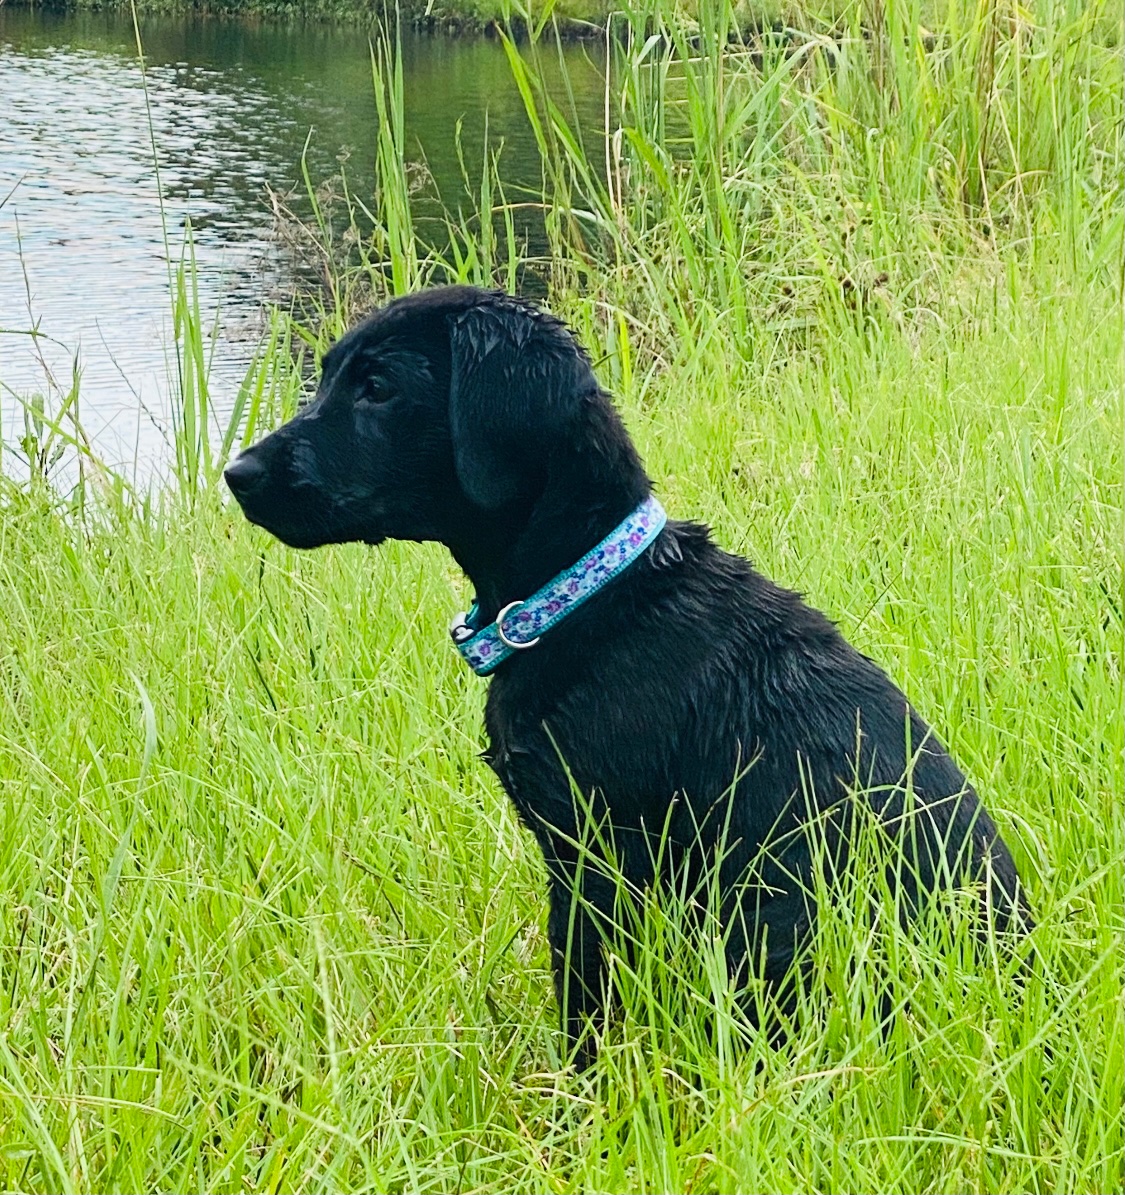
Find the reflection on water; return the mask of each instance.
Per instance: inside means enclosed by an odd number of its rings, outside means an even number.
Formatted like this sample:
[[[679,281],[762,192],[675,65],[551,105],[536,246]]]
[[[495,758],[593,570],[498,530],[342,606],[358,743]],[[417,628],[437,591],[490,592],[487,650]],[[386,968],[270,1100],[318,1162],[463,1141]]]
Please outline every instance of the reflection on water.
[[[266,185],[284,191],[298,186],[306,138],[311,178],[327,179],[345,156],[350,183],[361,194],[370,189],[376,130],[369,44],[363,32],[297,24],[273,26],[189,17],[144,19],[140,28],[147,62],[147,104],[131,21],[117,14],[14,10],[0,5],[0,437],[10,445],[22,434],[21,408],[12,395],[43,391],[45,367],[67,388],[75,360],[81,371],[82,420],[105,460],[145,477],[166,453],[160,429],[167,424],[170,327],[168,276],[156,166],[173,260],[178,260],[188,218],[194,231],[203,312],[218,313],[217,336],[210,342],[215,402],[228,405],[252,355],[260,332],[262,299],[287,288],[291,266],[272,240]],[[454,135],[458,119],[469,178],[478,177],[487,124],[490,145],[503,141],[502,172],[510,184],[535,187],[541,177],[537,152],[500,45],[411,35],[403,43],[406,131],[446,203],[455,209],[464,190]],[[601,63],[584,47],[567,51],[566,68],[585,128],[599,127],[602,97]],[[44,334],[35,342],[22,334],[34,325]]]

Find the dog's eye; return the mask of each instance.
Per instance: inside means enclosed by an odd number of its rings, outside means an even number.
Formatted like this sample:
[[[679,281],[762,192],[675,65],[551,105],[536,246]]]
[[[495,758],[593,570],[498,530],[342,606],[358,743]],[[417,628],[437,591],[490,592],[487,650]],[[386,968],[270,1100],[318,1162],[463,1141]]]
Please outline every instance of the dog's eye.
[[[384,382],[379,379],[371,379],[364,385],[357,398],[357,405],[379,405],[387,402],[394,397],[395,392]]]

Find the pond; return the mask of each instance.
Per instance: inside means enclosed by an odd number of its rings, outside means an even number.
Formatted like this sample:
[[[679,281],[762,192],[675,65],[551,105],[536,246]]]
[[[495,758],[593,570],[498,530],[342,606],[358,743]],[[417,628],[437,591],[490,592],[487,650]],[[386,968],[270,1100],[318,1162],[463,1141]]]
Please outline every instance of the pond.
[[[168,261],[179,262],[188,220],[193,231],[202,310],[216,324],[210,345],[212,394],[217,407],[229,406],[260,340],[265,302],[292,294],[300,267],[279,246],[268,192],[294,192],[301,205],[303,154],[314,184],[345,170],[358,195],[371,193],[376,126],[369,39],[362,30],[301,23],[274,24],[188,16],[143,18],[139,29],[148,73],[142,76],[133,24],[128,15],[106,12],[62,13],[0,5],[0,437],[8,448],[23,436],[23,397],[49,390],[48,373],[65,393],[75,369],[80,370],[80,418],[101,459],[140,481],[152,476],[167,457],[172,340]],[[455,210],[465,193],[457,150],[457,122],[469,177],[478,176],[484,148],[502,145],[501,175],[511,187],[538,187],[542,176],[536,146],[499,42],[404,33],[402,46],[406,128],[410,157],[424,163],[443,202]],[[573,94],[580,123],[601,129],[604,59],[596,46],[568,46],[557,69],[560,92]]]

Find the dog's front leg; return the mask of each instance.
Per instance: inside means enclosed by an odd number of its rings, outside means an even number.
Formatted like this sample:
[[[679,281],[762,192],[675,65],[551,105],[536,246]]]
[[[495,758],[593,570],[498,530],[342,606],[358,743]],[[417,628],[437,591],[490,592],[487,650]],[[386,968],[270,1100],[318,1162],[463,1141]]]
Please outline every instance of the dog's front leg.
[[[554,979],[562,1026],[574,1064],[580,1069],[588,1068],[596,1058],[597,1044],[594,1035],[604,1017],[607,1001],[604,941],[612,923],[615,887],[607,877],[586,872],[576,866],[574,861],[560,859],[557,855],[547,862],[551,876],[548,935],[551,947]]]
[[[579,1070],[588,1068],[598,1053],[592,1029],[599,1029],[609,1000],[604,945],[615,924],[615,909],[622,886],[604,858],[604,853],[615,854],[612,835],[600,829],[606,819],[593,816],[604,810],[590,809],[592,802],[575,802],[568,776],[563,789],[555,765],[560,750],[552,738],[535,750],[523,745],[518,751],[505,747],[501,730],[489,724],[491,746],[486,756],[526,825],[533,830],[546,863],[549,880],[548,936],[551,949],[553,978],[563,1031],[567,1037],[568,1053]]]

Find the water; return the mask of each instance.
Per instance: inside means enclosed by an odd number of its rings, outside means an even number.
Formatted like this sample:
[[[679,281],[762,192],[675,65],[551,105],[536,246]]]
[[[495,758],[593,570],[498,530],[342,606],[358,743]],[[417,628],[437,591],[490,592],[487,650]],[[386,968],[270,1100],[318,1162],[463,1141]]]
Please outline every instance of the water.
[[[344,169],[357,195],[371,193],[376,125],[369,45],[362,31],[301,24],[275,25],[193,17],[145,18],[139,27],[147,63],[147,105],[132,22],[122,14],[14,9],[0,4],[0,437],[9,448],[23,435],[23,397],[69,389],[73,369],[80,370],[81,420],[102,460],[140,479],[151,475],[166,459],[172,363],[168,259],[179,260],[189,219],[194,235],[202,308],[218,320],[210,342],[212,395],[219,409],[230,405],[262,334],[264,303],[292,294],[300,268],[277,241],[267,188],[300,194],[302,152],[315,183]],[[500,45],[492,41],[403,35],[407,140],[446,205],[467,201],[454,134],[459,119],[466,166],[475,185],[486,140],[494,149],[503,139],[502,174],[512,186],[536,187],[541,177],[537,150]],[[558,69],[560,95],[568,82],[583,126],[599,128],[604,84],[596,50],[573,46]]]

